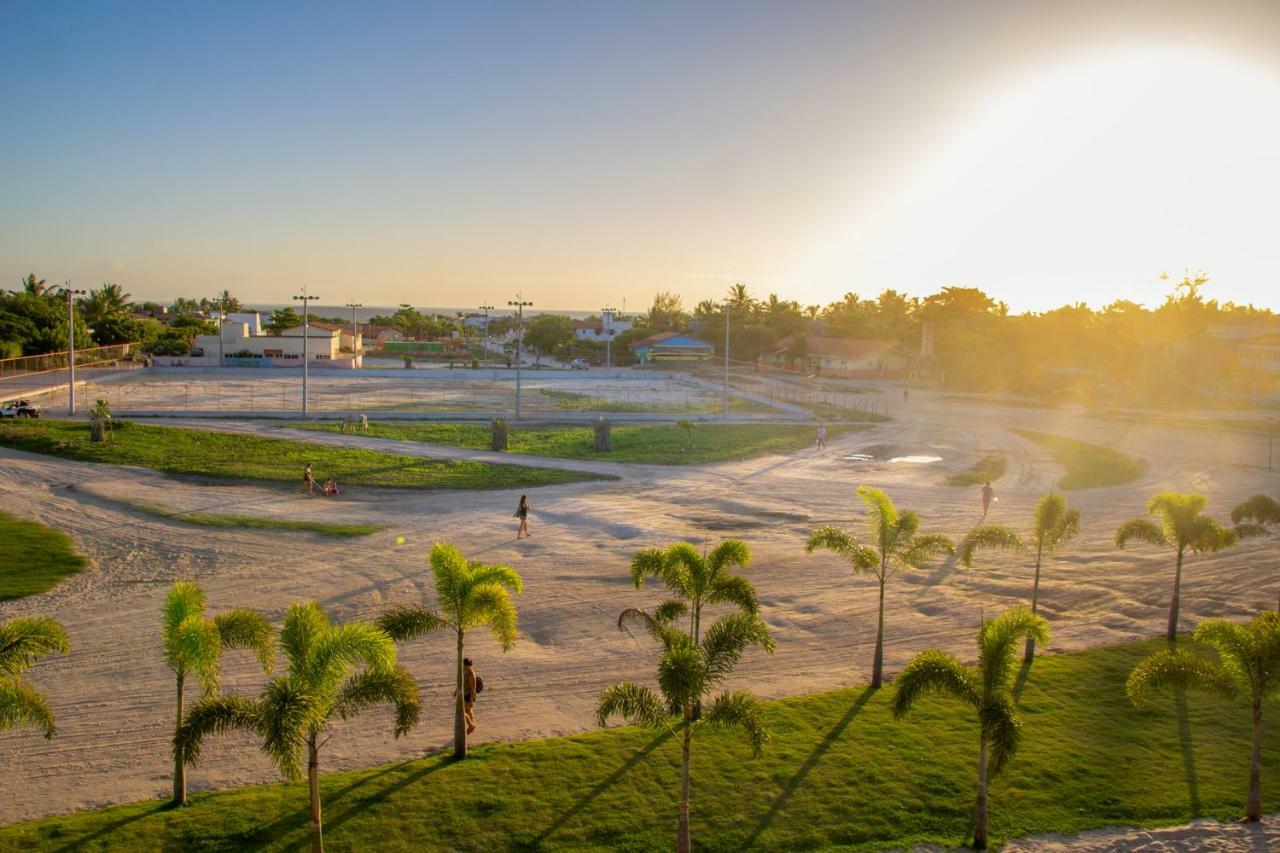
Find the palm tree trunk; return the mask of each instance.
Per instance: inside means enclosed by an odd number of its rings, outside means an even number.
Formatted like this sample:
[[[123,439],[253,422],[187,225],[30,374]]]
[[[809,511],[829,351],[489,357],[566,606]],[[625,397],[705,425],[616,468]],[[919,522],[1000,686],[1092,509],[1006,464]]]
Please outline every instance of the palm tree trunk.
[[[987,746],[984,732],[980,737],[980,748],[978,764],[978,788],[974,819],[974,836],[973,845],[974,849],[985,849],[987,845],[988,806],[987,801]]]
[[[1261,775],[1262,723],[1262,716],[1260,699],[1255,699],[1253,705],[1252,742],[1252,756],[1249,780],[1249,787],[1246,810],[1246,820],[1250,822],[1258,822],[1260,818],[1261,806],[1260,783]]]
[[[185,805],[187,800],[185,768],[184,757],[175,751],[172,805],[177,806]],[[183,698],[185,677],[183,673],[177,673],[175,739],[178,730],[182,724],[184,709]]]
[[[454,733],[454,759],[464,759],[467,755],[467,736],[465,719],[463,651],[464,633],[460,628],[457,633],[456,685]]]
[[[1033,586],[1033,593],[1031,603],[1031,611],[1032,615],[1037,615],[1038,599],[1038,590],[1041,574],[1042,552],[1042,545],[1038,545],[1035,567]],[[1030,664],[1034,660],[1035,646],[1034,638],[1029,636],[1026,640],[1024,659],[1024,663]]]
[[[882,685],[883,671],[884,610],[885,580],[883,572],[880,577],[877,634],[873,660],[873,669],[871,687],[878,688]]]
[[[318,747],[316,741],[317,736],[313,732],[308,739],[308,774],[311,818],[311,845],[313,853],[323,853],[322,824],[321,805],[319,788]]]
[[[684,729],[682,753],[681,798],[678,829],[677,853],[691,853],[691,841],[689,820],[690,802],[690,782],[691,742],[692,730],[690,720],[686,719]]]
[[[1176,640],[1179,618],[1181,577],[1184,557],[1184,547],[1179,547],[1177,552],[1175,578],[1167,631],[1167,639],[1171,642]]]

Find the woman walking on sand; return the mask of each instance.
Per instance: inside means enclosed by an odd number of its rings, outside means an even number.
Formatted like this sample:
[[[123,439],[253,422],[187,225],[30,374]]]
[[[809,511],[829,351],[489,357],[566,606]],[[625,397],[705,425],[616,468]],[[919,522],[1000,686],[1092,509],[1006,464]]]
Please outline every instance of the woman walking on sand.
[[[514,515],[520,521],[517,533],[517,539],[530,536],[528,526],[529,501],[527,494],[522,494],[516,511]]]

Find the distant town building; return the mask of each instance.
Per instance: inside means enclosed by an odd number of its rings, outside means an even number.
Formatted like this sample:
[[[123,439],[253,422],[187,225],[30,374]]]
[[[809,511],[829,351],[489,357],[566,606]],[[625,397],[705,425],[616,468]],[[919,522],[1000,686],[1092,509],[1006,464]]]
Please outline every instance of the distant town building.
[[[811,336],[805,340],[805,352],[801,358],[790,358],[788,354],[794,345],[789,337],[780,343],[775,360],[776,364],[809,373],[852,378],[904,378],[910,362],[910,356],[894,340],[843,338]]]
[[[593,341],[603,343],[631,329],[633,325],[632,321],[615,316],[612,312],[604,311],[598,321],[573,321],[573,326],[575,338],[582,341]]]
[[[631,343],[631,351],[640,362],[668,360],[697,360],[709,358],[714,355],[714,347],[711,343],[673,332],[662,332]]]

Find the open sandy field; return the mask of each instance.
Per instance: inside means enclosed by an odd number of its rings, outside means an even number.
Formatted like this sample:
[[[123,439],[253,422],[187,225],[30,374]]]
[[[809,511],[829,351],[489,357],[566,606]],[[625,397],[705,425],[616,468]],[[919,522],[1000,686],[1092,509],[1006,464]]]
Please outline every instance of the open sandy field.
[[[634,550],[681,539],[710,543],[728,535],[747,539],[756,557],[750,572],[777,640],[777,655],[747,654],[736,681],[767,698],[863,683],[870,667],[876,603],[872,581],[853,579],[833,556],[803,554],[803,536],[818,524],[861,525],[861,508],[852,491],[860,483],[876,484],[924,517],[924,529],[962,536],[980,517],[977,491],[941,485],[945,476],[997,448],[1010,459],[992,520],[1026,527],[1034,502],[1062,472],[1043,450],[1008,431],[1020,426],[1096,441],[1144,458],[1149,468],[1137,483],[1069,494],[1083,514],[1083,534],[1046,572],[1041,604],[1055,631],[1051,649],[1071,649],[1158,634],[1164,627],[1172,570],[1169,555],[1145,546],[1117,553],[1111,540],[1118,521],[1143,512],[1146,497],[1160,489],[1202,490],[1220,518],[1251,492],[1278,490],[1280,476],[1265,469],[1265,439],[1222,431],[1134,425],[1045,410],[1000,407],[915,394],[893,422],[847,438],[827,450],[698,468],[576,463],[624,475],[620,481],[545,488],[532,493],[531,540],[514,540],[515,493],[352,492],[336,503],[263,487],[211,485],[0,450],[0,500],[6,509],[68,531],[95,566],[47,594],[0,605],[0,619],[23,613],[46,613],[68,626],[75,651],[42,663],[31,678],[52,696],[60,735],[49,743],[20,730],[0,734],[0,822],[163,794],[169,783],[174,683],[160,656],[157,615],[168,584],[176,578],[196,578],[208,591],[212,608],[253,607],[278,620],[290,602],[313,597],[337,620],[373,617],[389,604],[432,599],[425,552],[434,540],[451,540],[476,559],[507,562],[523,573],[528,587],[519,600],[522,639],[506,656],[488,638],[477,634],[469,645],[487,685],[478,710],[481,740],[522,739],[590,729],[598,691],[621,678],[649,678],[652,658],[648,640],[619,633],[613,623],[620,608],[654,602],[659,592],[631,588],[626,568]],[[895,671],[914,653],[932,644],[968,657],[980,615],[1027,599],[1030,577],[1021,559],[995,556],[970,571],[948,561],[895,579],[887,596],[887,667]],[[406,738],[393,741],[389,714],[377,710],[337,729],[323,757],[328,770],[408,758],[441,748],[451,735],[451,641],[441,635],[406,645],[401,660],[419,679],[424,699],[424,723]],[[1280,543],[1256,540],[1224,553],[1190,559],[1184,586],[1184,626],[1208,616],[1242,617],[1276,603],[1280,588]],[[140,515],[120,500],[284,517],[385,523],[389,529],[361,540],[332,541],[311,534],[209,529]],[[195,790],[275,779],[272,768],[246,737],[211,740],[190,780]],[[852,461],[842,458],[872,445],[942,458],[930,464]],[[247,655],[228,655],[226,689],[252,691],[261,680]],[[324,439],[483,459],[488,455],[327,434]],[[228,423],[225,427],[289,434],[280,426]]]

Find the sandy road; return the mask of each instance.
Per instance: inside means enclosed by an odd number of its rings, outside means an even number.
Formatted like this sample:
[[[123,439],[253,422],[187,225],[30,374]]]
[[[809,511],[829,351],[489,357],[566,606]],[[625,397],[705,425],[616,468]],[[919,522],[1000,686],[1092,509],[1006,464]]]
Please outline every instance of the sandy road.
[[[519,601],[522,639],[510,655],[479,634],[468,644],[488,688],[478,708],[482,739],[509,740],[590,729],[598,691],[618,679],[649,677],[653,658],[649,644],[613,628],[619,608],[656,601],[656,590],[634,591],[627,579],[628,558],[640,547],[682,539],[712,543],[730,534],[748,540],[756,557],[750,571],[777,639],[776,655],[747,654],[736,681],[766,698],[832,688],[866,680],[874,638],[875,598],[870,582],[853,578],[832,556],[803,554],[803,536],[818,523],[861,524],[861,512],[852,490],[862,481],[883,487],[903,506],[920,511],[925,529],[960,536],[979,519],[977,490],[945,488],[942,478],[996,448],[1010,459],[992,520],[1026,527],[1034,501],[1062,473],[1041,449],[1008,432],[1017,425],[1098,441],[1144,457],[1150,468],[1137,484],[1068,494],[1082,512],[1084,531],[1074,546],[1046,570],[1041,598],[1054,630],[1053,650],[1153,635],[1163,628],[1172,571],[1167,555],[1145,547],[1117,553],[1111,540],[1118,521],[1142,513],[1147,496],[1161,489],[1202,490],[1219,516],[1254,491],[1280,491],[1277,474],[1256,466],[1256,439],[1238,434],[1094,420],[1069,414],[930,399],[921,393],[896,413],[900,420],[834,443],[830,450],[696,468],[579,463],[573,466],[624,474],[624,480],[534,489],[531,540],[514,541],[515,492],[441,493],[354,490],[339,503],[307,498],[283,490],[246,485],[207,486],[154,474],[0,451],[0,506],[69,532],[95,567],[46,594],[0,605],[0,619],[26,612],[48,614],[68,626],[73,654],[44,661],[31,678],[49,693],[59,719],[59,736],[48,743],[23,730],[0,733],[0,822],[164,794],[168,784],[173,682],[160,657],[157,616],[167,584],[188,576],[206,586],[212,609],[253,606],[278,621],[291,601],[319,599],[336,620],[373,617],[391,602],[432,601],[425,552],[434,540],[449,540],[477,559],[510,563],[528,584]],[[979,615],[1026,599],[1030,576],[1014,556],[995,556],[971,571],[947,561],[895,579],[887,598],[887,665],[891,672],[928,644],[968,655]],[[326,770],[409,758],[444,746],[451,734],[451,643],[443,636],[404,646],[400,660],[419,678],[424,700],[423,724],[403,740],[391,740],[390,714],[380,709],[341,725],[321,756]],[[1210,616],[1242,617],[1275,602],[1280,589],[1280,543],[1254,541],[1224,553],[1190,559],[1184,582],[1184,624]],[[291,518],[379,522],[390,528],[359,540],[331,540],[310,534],[204,528],[139,514],[120,500]],[[247,737],[230,736],[210,742],[190,784],[197,789],[272,780],[274,771]],[[852,462],[842,456],[877,444],[944,458],[934,465]],[[262,680],[247,655],[236,652],[226,659],[225,689],[253,691]],[[304,437],[448,456],[478,452],[415,448],[396,442],[308,433]],[[219,428],[279,431],[270,425],[218,424]]]

